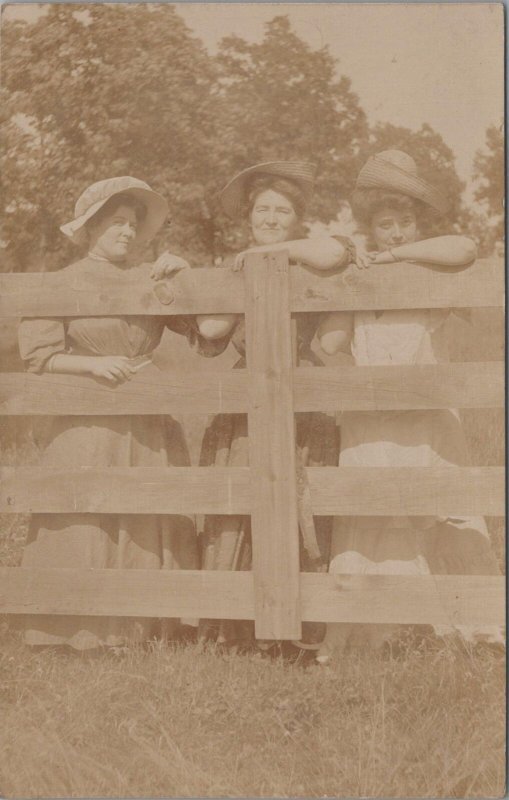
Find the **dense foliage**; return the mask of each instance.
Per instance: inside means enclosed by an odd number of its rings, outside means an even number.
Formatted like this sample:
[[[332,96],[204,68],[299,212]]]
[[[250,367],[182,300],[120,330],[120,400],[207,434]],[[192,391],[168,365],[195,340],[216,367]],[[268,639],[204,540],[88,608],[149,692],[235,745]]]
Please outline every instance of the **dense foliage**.
[[[11,21],[3,25],[2,200],[4,269],[27,270],[56,269],[77,255],[58,230],[61,223],[70,219],[77,196],[91,181],[127,173],[145,180],[169,199],[172,221],[153,248],[169,247],[197,263],[210,263],[218,255],[243,246],[242,234],[221,215],[217,192],[236,171],[259,161],[284,158],[303,158],[318,165],[318,191],[310,211],[310,221],[332,221],[351,192],[360,163],[370,153],[388,147],[402,147],[414,156],[425,174],[449,193],[454,202],[446,228],[458,218],[461,184],[455,171],[453,154],[438,134],[426,123],[416,132],[386,124],[371,128],[347,77],[339,75],[338,63],[325,47],[314,50],[292,32],[287,16],[277,16],[267,24],[263,41],[252,44],[232,35],[223,40],[216,55],[210,55],[199,40],[193,36],[173,6],[164,4],[54,4],[34,23]],[[479,169],[491,180],[480,156]]]

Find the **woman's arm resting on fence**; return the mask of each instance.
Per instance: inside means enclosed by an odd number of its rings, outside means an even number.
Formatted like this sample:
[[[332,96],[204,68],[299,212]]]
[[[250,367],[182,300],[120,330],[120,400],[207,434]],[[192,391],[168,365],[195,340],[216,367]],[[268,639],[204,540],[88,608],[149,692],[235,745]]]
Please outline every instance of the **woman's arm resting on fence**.
[[[376,254],[372,259],[372,263],[393,263],[397,261],[414,261],[434,266],[448,270],[452,270],[464,268],[472,264],[477,256],[477,249],[473,240],[465,236],[453,235],[447,235],[392,247],[391,250]]]
[[[317,332],[317,337],[321,347],[324,352],[329,355],[333,355],[340,351],[349,353],[351,340],[353,332],[353,314],[346,312],[333,312],[325,317],[322,321]]]
[[[273,244],[256,246],[240,253],[235,260],[234,269],[239,270],[243,267],[246,254],[253,253],[280,252],[287,251],[290,261],[303,263],[317,270],[328,270],[348,264],[351,260],[351,252],[344,242],[332,237],[316,237],[318,238],[291,240]]]
[[[44,372],[49,372],[63,374],[90,375],[97,378],[102,378],[115,383],[122,382],[131,378],[136,372],[135,367],[131,365],[128,357],[122,356],[86,356],[67,354],[55,354],[47,361]]]

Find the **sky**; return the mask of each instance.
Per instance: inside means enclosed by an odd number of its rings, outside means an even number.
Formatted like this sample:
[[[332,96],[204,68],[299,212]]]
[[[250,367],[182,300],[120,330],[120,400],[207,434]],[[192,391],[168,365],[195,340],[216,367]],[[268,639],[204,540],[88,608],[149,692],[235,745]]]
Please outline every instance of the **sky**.
[[[389,122],[416,130],[426,121],[439,132],[455,154],[458,173],[463,180],[470,181],[475,151],[484,146],[486,129],[490,124],[502,124],[504,91],[503,5],[494,3],[384,4],[354,3],[345,4],[325,3],[204,3],[183,2],[175,4],[188,26],[213,53],[222,37],[234,33],[252,42],[263,38],[264,24],[278,14],[288,14],[295,32],[313,48],[328,46],[332,55],[339,60],[338,73],[348,76],[370,123]],[[4,19],[16,17],[30,20],[43,12],[44,6],[15,3],[4,8]]]

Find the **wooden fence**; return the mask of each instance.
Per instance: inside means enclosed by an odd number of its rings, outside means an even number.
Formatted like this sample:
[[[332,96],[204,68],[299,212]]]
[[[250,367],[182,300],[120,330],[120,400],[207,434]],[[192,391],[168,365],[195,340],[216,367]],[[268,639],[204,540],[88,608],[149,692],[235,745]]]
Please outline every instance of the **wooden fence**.
[[[8,415],[159,414],[248,413],[250,468],[82,468],[72,471],[32,467],[2,468],[0,512],[51,512],[251,514],[253,537],[253,572],[44,569],[0,568],[0,613],[210,617],[230,619],[254,619],[258,638],[293,639],[301,636],[301,621],[376,622],[451,624],[502,624],[504,620],[504,578],[496,576],[331,575],[300,572],[295,467],[294,412],[315,411],[502,407],[504,403],[504,370],[502,362],[404,366],[309,368],[292,366],[291,312],[342,310],[503,306],[503,262],[479,261],[459,276],[409,264],[388,265],[361,272],[351,267],[332,277],[289,265],[285,254],[251,255],[243,273],[214,269],[191,270],[168,281],[169,290],[159,297],[151,280],[125,273],[122,286],[51,273],[1,275],[0,316],[97,316],[126,314],[243,313],[246,319],[247,369],[222,373],[140,374],[122,386],[110,389],[87,377],[6,373],[0,375],[0,413]],[[505,515],[503,467],[450,467],[440,468],[307,468],[314,515]]]

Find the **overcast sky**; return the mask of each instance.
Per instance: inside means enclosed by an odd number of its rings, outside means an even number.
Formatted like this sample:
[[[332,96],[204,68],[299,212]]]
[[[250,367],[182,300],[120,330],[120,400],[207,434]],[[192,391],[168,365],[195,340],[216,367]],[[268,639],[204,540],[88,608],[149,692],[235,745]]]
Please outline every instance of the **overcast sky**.
[[[340,60],[338,72],[349,77],[370,122],[385,121],[415,129],[426,121],[439,132],[456,155],[458,172],[465,181],[470,179],[474,152],[484,144],[485,130],[490,124],[503,122],[503,6],[499,4],[410,4],[345,4],[199,3],[184,2],[175,4],[188,25],[212,52],[222,37],[234,33],[250,41],[261,40],[265,22],[279,14],[287,14],[296,33],[314,48],[328,45],[332,54]],[[31,20],[45,7],[32,4],[12,4],[4,10],[5,18],[20,17]]]

